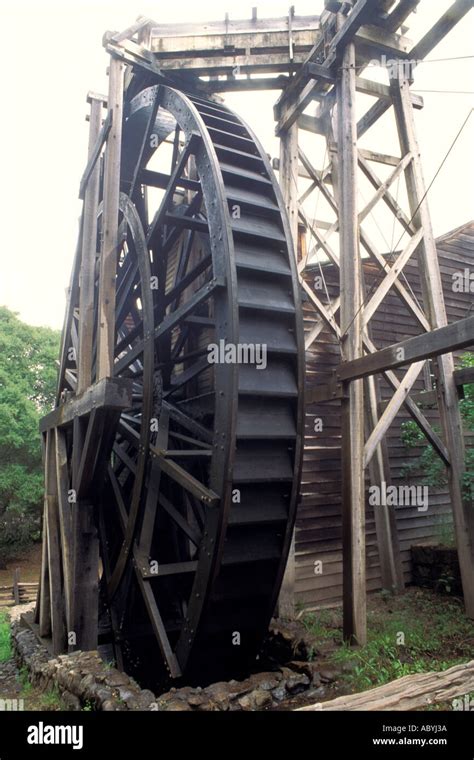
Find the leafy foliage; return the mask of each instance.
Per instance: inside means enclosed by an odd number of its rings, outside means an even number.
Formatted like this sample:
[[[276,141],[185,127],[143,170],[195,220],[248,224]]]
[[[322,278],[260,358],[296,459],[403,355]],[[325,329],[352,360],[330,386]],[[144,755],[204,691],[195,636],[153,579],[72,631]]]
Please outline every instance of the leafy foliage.
[[[453,598],[445,598],[425,589],[411,588],[402,595],[393,596],[382,593],[369,595],[367,615],[368,632],[367,643],[360,647],[353,647],[343,641],[342,632],[342,610],[332,610],[330,617],[326,610],[303,614],[302,621],[307,631],[314,636],[317,648],[318,642],[334,641],[334,648],[328,657],[327,664],[340,670],[342,679],[351,691],[355,692],[382,685],[402,676],[439,670],[444,670],[474,657],[474,626],[472,621],[465,617],[461,602]]]
[[[5,556],[7,551],[27,544],[38,536],[43,485],[41,455],[41,444],[38,429],[39,418],[52,406],[55,394],[59,345],[59,332],[43,327],[36,327],[25,324],[11,311],[5,307],[0,307],[0,554]]]
[[[10,659],[11,655],[10,625],[8,615],[4,612],[0,612],[0,662]]]
[[[401,429],[402,441],[407,449],[412,449],[424,447],[422,452],[410,462],[403,464],[402,474],[408,477],[422,473],[427,486],[438,487],[446,484],[447,480],[445,467],[433,448],[415,422],[409,421],[402,424]],[[474,433],[474,384],[464,385],[464,398],[460,401],[459,405],[465,431],[469,433]],[[466,454],[464,480],[463,485],[467,492],[471,493],[474,485],[474,448],[466,445]],[[474,367],[474,353],[468,352],[461,357],[461,367]],[[433,427],[439,433],[439,428]]]

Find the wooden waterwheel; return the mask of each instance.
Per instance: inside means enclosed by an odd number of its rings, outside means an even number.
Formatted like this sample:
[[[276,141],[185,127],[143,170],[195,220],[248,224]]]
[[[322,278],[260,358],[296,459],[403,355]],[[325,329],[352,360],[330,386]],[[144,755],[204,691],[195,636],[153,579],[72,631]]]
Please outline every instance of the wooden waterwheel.
[[[51,635],[56,651],[101,646],[112,648],[118,665],[149,685],[168,678],[199,682],[237,675],[252,666],[275,608],[293,530],[300,471],[303,416],[303,328],[292,241],[280,192],[265,152],[247,125],[224,105],[159,84],[126,94],[121,149],[118,249],[114,274],[115,308],[113,377],[101,378],[97,370],[97,327],[100,323],[100,253],[95,254],[93,307],[81,314],[81,261],[76,257],[63,336],[57,408],[41,422],[45,441],[46,487],[43,567],[37,614],[41,635]],[[79,393],[78,372],[84,352],[78,340],[85,319],[92,323],[90,356],[91,386]],[[98,203],[96,252],[104,235],[103,202]],[[98,180],[100,202],[108,191],[101,174]],[[210,361],[211,345],[218,360]]]

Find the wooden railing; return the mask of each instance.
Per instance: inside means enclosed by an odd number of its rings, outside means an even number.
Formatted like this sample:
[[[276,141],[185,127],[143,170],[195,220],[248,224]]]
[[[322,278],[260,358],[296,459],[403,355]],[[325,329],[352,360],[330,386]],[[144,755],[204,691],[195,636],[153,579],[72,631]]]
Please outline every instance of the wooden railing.
[[[13,606],[19,604],[25,604],[36,600],[38,586],[38,582],[20,582],[20,572],[19,568],[16,568],[13,574],[13,582],[11,586],[0,586],[0,608]]]

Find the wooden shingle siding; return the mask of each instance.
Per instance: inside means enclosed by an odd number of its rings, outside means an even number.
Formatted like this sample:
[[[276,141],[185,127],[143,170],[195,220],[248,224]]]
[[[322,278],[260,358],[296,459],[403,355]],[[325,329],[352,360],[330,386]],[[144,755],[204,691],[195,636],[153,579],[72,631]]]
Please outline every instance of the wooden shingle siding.
[[[296,531],[296,603],[309,608],[334,604],[342,600],[342,588],[340,426],[339,401],[307,405],[305,449]],[[474,293],[453,291],[453,274],[468,269],[474,272],[474,221],[436,240],[449,323],[464,318],[474,309]],[[429,489],[429,504],[427,512],[420,512],[415,508],[400,507],[395,510],[405,583],[411,582],[410,547],[414,542],[436,540],[439,536],[441,524],[451,518],[448,488]],[[378,349],[423,332],[415,318],[392,290],[371,320],[372,338]],[[306,353],[306,382],[308,388],[325,383],[340,360],[338,343],[330,330],[326,326]],[[400,426],[411,417],[402,409],[387,434],[393,485],[407,485],[407,480],[402,475],[402,466],[422,450],[407,450],[400,439]],[[382,588],[373,509],[367,501],[366,526],[367,556],[367,591],[374,591]],[[423,306],[416,258],[405,266],[402,282]],[[324,265],[323,269],[327,290],[331,299],[338,295],[338,273],[332,265]],[[374,291],[382,276],[372,263],[367,260],[364,264],[367,292]],[[307,300],[304,304],[305,332],[309,332],[317,321],[316,312]],[[424,407],[423,412],[431,424],[438,424],[438,410]],[[314,277],[320,274],[319,267],[305,273],[306,282],[313,287]],[[393,392],[382,378],[381,383],[382,399],[388,400]],[[423,371],[413,387],[413,392],[426,390]],[[324,563],[322,575],[315,575],[315,563],[318,559]],[[409,485],[424,485],[422,475],[411,478]],[[322,432],[315,432],[314,424],[316,417],[322,420]],[[323,303],[328,302],[325,287],[317,292]],[[405,367],[395,371],[399,378],[403,378]],[[470,435],[467,445],[474,443]]]

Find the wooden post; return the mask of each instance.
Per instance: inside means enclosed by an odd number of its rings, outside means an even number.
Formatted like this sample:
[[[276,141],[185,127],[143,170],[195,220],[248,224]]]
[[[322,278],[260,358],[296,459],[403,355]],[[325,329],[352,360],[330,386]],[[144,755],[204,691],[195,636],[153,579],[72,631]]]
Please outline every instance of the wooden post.
[[[359,250],[359,234],[356,195],[357,149],[357,138],[355,108],[356,89],[355,54],[354,44],[350,42],[345,49],[337,82],[337,126],[339,161],[339,219],[340,239],[341,353],[345,361],[362,356],[362,323],[361,298],[362,266]],[[363,460],[364,438],[364,405],[363,382],[357,380],[347,384],[347,394],[341,405],[342,433],[342,503],[343,551],[343,627],[344,637],[351,642],[363,645],[366,640],[366,569],[365,546],[365,510]]]
[[[392,81],[392,91],[400,144],[403,154],[410,152],[414,158],[405,170],[405,174],[409,204],[415,226],[423,229],[423,239],[417,251],[424,306],[432,329],[446,326],[447,319],[437,252],[427,200],[419,148],[417,141],[408,80],[399,72],[399,76]],[[474,532],[471,503],[463,493],[462,481],[465,470],[465,451],[462,424],[455,381],[453,356],[450,352],[437,358],[436,366],[438,402],[445,443],[450,453],[451,463],[448,472],[451,501],[466,612],[469,617],[474,618],[474,555],[473,550]]]
[[[35,621],[39,626],[39,635],[43,637],[49,636],[51,632],[51,616],[50,603],[48,555],[47,518],[46,514],[47,510],[46,501],[44,497],[43,508],[42,533],[42,551],[41,568],[36,608],[35,613]],[[42,435],[42,453],[44,470],[46,473],[46,448],[47,434]]]
[[[280,134],[280,150],[279,181],[288,215],[296,262],[298,262],[298,127],[296,122],[288,129]],[[296,570],[295,547],[295,529],[294,529],[286,566],[278,601],[278,612],[279,616],[292,619],[295,615],[295,586]]]
[[[404,582],[395,512],[394,507],[380,504],[374,507],[374,514],[381,573],[382,587],[394,593],[398,593],[404,590]],[[369,472],[371,484],[380,486],[384,481],[388,488],[391,484],[391,477],[389,455],[387,440],[385,435],[378,445],[374,456],[369,463]],[[380,386],[378,376],[367,377],[365,399],[367,438],[376,425],[380,416],[381,408]]]
[[[97,648],[98,621],[98,591],[99,557],[98,537],[94,517],[94,505],[88,500],[79,500],[77,496],[79,489],[79,479],[86,432],[87,419],[76,417],[73,424],[72,483],[77,499],[72,505],[71,525],[72,543],[72,586],[73,592],[70,599],[70,623],[68,633],[75,633],[75,643],[70,644],[70,648],[86,651]]]
[[[13,578],[13,595],[15,604],[19,604],[20,602],[19,581],[20,575],[20,570],[18,567],[14,569]]]
[[[73,629],[76,634],[76,643],[75,648],[85,651],[97,649],[98,631],[98,609],[99,601],[98,594],[99,572],[99,547],[98,534],[95,522],[95,512],[94,505],[87,501],[81,501],[76,505],[74,527],[76,538],[74,557],[75,565],[74,588],[75,597],[73,605],[73,612],[74,616]]]
[[[94,289],[97,231],[97,211],[99,195],[99,174],[100,166],[97,160],[95,166],[91,174],[85,191],[83,211],[82,255],[81,260],[79,313],[80,311],[79,330],[78,382],[77,392],[81,393],[90,385],[92,380],[94,311]],[[101,126],[102,100],[91,94],[90,99],[90,116],[88,158],[91,159]]]
[[[108,107],[112,117],[112,126],[107,141],[105,155],[104,190],[99,288],[98,317],[97,380],[113,375],[115,335],[115,286],[118,244],[118,226],[120,179],[120,168],[123,110],[123,88],[124,64],[118,59],[110,57]]]
[[[56,468],[55,445],[54,431],[49,430],[46,437],[45,464],[45,508],[47,544],[47,560],[49,571],[49,590],[51,614],[52,643],[53,655],[65,651],[65,611],[63,591],[63,583],[61,561],[61,548],[59,534],[59,519]]]
[[[73,549],[72,526],[72,512],[71,505],[68,500],[69,480],[66,444],[66,436],[63,430],[55,427],[54,434],[58,504],[59,522],[61,542],[62,569],[63,575],[66,626],[68,634],[73,628],[73,598],[74,590],[72,585],[73,573]]]
[[[280,142],[279,181],[288,215],[295,252],[297,258],[298,232],[298,127],[296,122],[288,129],[281,133]]]

